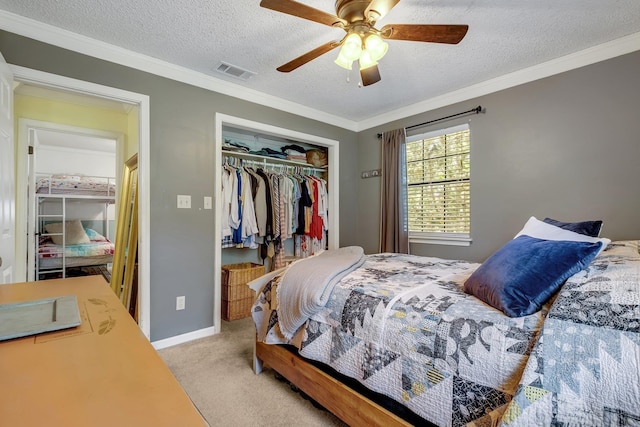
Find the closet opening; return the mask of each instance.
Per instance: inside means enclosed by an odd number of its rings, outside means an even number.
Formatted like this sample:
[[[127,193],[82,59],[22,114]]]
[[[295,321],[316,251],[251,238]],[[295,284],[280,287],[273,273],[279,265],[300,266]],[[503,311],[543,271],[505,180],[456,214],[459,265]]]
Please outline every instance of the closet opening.
[[[214,298],[214,332],[219,333],[221,320],[229,321],[248,316],[254,295],[243,283],[287,265],[296,260],[319,253],[325,249],[339,247],[338,212],[338,176],[339,142],[325,138],[221,114],[216,114],[216,144],[214,184],[215,197]]]

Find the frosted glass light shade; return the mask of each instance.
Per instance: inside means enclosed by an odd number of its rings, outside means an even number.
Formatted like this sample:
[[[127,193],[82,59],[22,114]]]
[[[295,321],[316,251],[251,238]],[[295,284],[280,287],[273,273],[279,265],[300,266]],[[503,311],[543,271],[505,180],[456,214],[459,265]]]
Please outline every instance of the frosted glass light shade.
[[[341,49],[340,53],[345,59],[353,61],[359,58],[362,52],[362,40],[360,36],[355,33],[350,33],[346,38]]]
[[[372,56],[366,48],[362,53],[359,59],[359,65],[361,70],[364,69],[368,68],[372,66],[377,65],[377,61],[373,60]]]
[[[376,34],[371,34],[366,37],[365,42],[366,51],[368,51],[370,56],[373,61],[377,61],[381,59],[387,52],[388,48],[388,43],[384,42],[380,36]]]
[[[352,67],[352,62],[354,61],[346,59],[342,54],[342,52],[340,52],[340,53],[334,62],[341,67],[351,71]]]

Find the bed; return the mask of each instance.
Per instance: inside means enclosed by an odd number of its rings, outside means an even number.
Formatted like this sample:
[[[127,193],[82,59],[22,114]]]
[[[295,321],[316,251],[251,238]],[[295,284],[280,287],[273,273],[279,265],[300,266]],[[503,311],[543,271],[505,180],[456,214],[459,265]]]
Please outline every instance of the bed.
[[[614,242],[582,272],[573,276],[564,284],[548,314],[541,333],[529,358],[517,391],[502,419],[502,426],[559,425],[606,426],[639,426],[640,420],[640,261],[638,240]]]
[[[41,195],[48,194],[61,194],[81,196],[101,196],[114,197],[116,188],[115,178],[61,174],[45,174],[47,175],[38,174],[36,178],[36,193]]]
[[[114,244],[93,229],[84,227],[95,227],[108,237],[110,228],[109,209],[115,202],[115,178],[60,173],[56,174],[43,174],[37,173],[35,179],[35,187],[36,217],[34,235],[40,236],[35,242],[33,254],[35,258],[35,280],[52,275],[66,277],[67,268],[76,268],[108,265],[113,260]]]
[[[115,245],[103,235],[92,229],[83,227],[82,222],[78,220],[67,221],[65,228],[65,239],[63,240],[61,235],[41,236],[38,245],[38,273],[45,273],[50,270],[58,270],[63,268],[105,265],[113,261]],[[50,233],[60,233],[63,223],[51,223],[44,226]]]
[[[114,244],[109,241],[93,241],[89,243],[62,246],[55,244],[49,239],[40,244],[39,261],[40,270],[62,268],[64,255],[64,263],[66,267],[74,267],[104,265],[113,262]]]
[[[640,401],[639,305],[640,261],[637,242],[615,242],[604,250],[609,241],[595,237],[581,237],[569,245],[566,241],[537,235],[526,228],[483,264],[397,254],[367,255],[351,269],[341,269],[335,282],[326,279],[324,294],[310,298],[320,309],[308,310],[307,279],[285,270],[252,285],[259,291],[252,313],[257,330],[255,371],[259,371],[263,361],[350,425],[522,425],[552,425],[554,420],[569,422],[576,406],[583,412],[584,425],[606,425],[603,420],[637,420],[640,411],[631,403]],[[504,259],[536,245],[560,247],[563,254],[575,250],[581,262],[571,261],[543,296],[531,307],[524,305],[525,315],[504,291],[487,295],[485,288],[468,289],[475,283],[487,284],[482,279],[495,280],[494,262],[509,277],[521,276]],[[569,342],[573,324],[594,329],[602,342],[609,344],[612,350],[583,354],[586,342],[566,348],[547,336],[563,334],[562,344]],[[303,307],[291,307],[289,295],[283,292],[290,280],[298,281]],[[588,370],[612,376],[577,387],[575,377],[578,372],[586,382]],[[593,286],[600,286],[601,299],[614,298],[616,304],[593,303]],[[365,392],[346,386],[343,375],[365,387]],[[541,371],[546,354],[554,354],[553,367]],[[618,386],[620,372],[629,372],[627,386]],[[326,268],[327,263],[315,271],[307,265],[303,269],[314,275]],[[339,264],[346,257],[343,252],[329,264]],[[618,282],[626,285],[624,296],[616,290]],[[576,308],[575,295],[581,296],[582,309]],[[607,362],[608,370],[597,364],[598,357]],[[591,384],[598,384],[597,397],[591,393]],[[617,357],[619,366],[614,369],[609,360]],[[562,263],[554,253],[554,267]],[[558,348],[566,350],[561,359]],[[610,397],[592,404],[606,394]],[[626,339],[614,338],[621,332]],[[535,259],[528,252],[524,259]]]

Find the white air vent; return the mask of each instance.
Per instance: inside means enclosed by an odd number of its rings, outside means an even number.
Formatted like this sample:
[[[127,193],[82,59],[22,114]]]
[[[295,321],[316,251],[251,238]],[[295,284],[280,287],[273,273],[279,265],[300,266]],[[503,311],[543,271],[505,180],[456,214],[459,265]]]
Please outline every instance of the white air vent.
[[[257,73],[223,62],[221,62],[216,69],[218,72],[237,78],[244,80],[248,80],[251,77],[257,74]]]

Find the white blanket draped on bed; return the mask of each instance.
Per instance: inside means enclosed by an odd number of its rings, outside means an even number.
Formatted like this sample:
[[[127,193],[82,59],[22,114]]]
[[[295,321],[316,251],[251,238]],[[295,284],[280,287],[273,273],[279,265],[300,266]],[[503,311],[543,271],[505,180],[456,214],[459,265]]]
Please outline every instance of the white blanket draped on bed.
[[[278,307],[296,308],[282,311],[278,310],[278,316],[282,333],[286,338],[291,339],[297,330],[311,317],[325,307],[333,288],[342,278],[362,265],[365,259],[363,248],[354,246],[350,246],[330,251],[326,251],[316,256],[298,261],[292,264],[283,276],[277,290]]]

